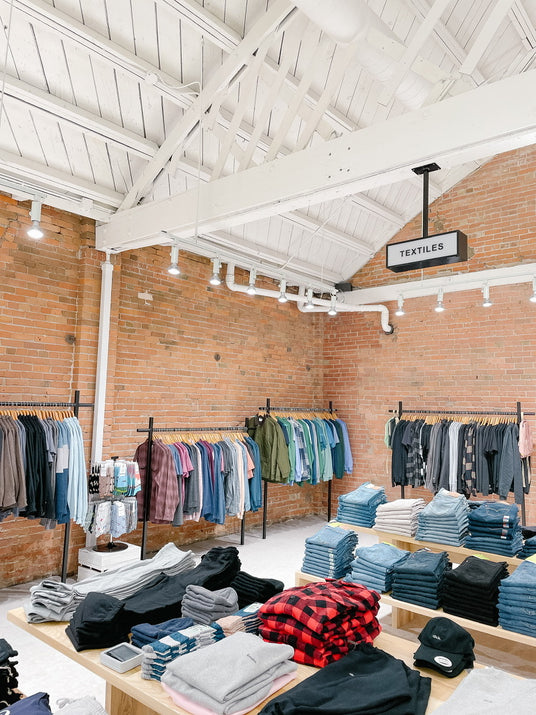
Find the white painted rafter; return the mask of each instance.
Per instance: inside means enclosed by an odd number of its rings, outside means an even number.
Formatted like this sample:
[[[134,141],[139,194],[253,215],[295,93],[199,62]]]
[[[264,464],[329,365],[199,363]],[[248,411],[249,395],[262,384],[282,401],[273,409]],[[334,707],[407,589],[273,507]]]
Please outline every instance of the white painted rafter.
[[[190,236],[195,224],[197,204],[199,208],[198,224],[201,231],[212,231],[287,212],[298,208],[407,179],[413,167],[434,161],[448,166],[536,143],[536,97],[532,91],[536,78],[536,70],[445,99],[441,103],[417,110],[326,143],[218,180],[192,191],[116,214],[110,223],[98,229],[98,242],[101,247],[120,245],[122,240],[138,238],[151,245],[156,227]]]
[[[471,74],[476,68],[479,62],[499,28],[515,0],[496,0],[490,14],[479,33],[460,68],[460,73],[465,74]]]

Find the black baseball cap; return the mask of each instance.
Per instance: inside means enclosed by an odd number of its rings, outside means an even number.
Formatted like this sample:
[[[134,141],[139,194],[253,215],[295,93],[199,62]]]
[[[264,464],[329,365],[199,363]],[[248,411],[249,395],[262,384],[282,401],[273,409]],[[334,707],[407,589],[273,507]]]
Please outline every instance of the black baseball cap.
[[[418,637],[421,643],[414,655],[415,665],[434,669],[448,677],[455,677],[465,668],[473,668],[474,656],[474,640],[470,633],[451,619],[443,617],[436,617],[429,620]]]

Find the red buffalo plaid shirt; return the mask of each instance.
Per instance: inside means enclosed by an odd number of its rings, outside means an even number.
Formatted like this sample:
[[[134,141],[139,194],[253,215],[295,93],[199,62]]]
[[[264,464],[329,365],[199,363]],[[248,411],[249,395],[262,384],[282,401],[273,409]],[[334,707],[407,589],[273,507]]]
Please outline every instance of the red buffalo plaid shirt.
[[[322,667],[346,654],[359,642],[372,643],[381,629],[376,617],[379,606],[379,594],[360,585],[341,581],[327,581],[288,589],[268,600],[259,610],[259,618],[263,621],[259,632],[266,641],[291,644],[295,649],[294,661]]]

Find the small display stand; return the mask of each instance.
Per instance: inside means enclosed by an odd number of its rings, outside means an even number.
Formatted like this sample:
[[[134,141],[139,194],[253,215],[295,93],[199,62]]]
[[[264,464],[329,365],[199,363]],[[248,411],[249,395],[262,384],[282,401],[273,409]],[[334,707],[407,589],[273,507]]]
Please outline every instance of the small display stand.
[[[114,541],[94,547],[88,547],[80,549],[78,553],[78,581],[124,565],[129,562],[140,561],[141,549],[137,545]],[[113,544],[113,548],[109,548],[109,543]]]

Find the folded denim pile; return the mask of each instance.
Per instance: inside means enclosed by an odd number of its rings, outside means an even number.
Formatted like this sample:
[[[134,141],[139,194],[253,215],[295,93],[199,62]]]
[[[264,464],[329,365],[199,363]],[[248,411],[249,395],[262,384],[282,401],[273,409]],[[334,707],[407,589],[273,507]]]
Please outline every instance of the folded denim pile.
[[[498,625],[498,615],[497,606],[500,581],[508,576],[507,562],[495,562],[481,559],[475,556],[469,556],[456,568],[448,572],[445,577],[442,601],[443,612],[495,626]]]
[[[504,629],[536,637],[536,563],[529,561],[523,561],[512,574],[500,583],[498,605],[499,613],[499,623]]]
[[[346,494],[339,496],[337,516],[337,520],[344,523],[367,527],[373,527],[376,516],[376,512],[379,505],[385,503],[387,500],[384,487],[376,486],[370,482],[366,482],[355,490]]]
[[[8,642],[4,639],[0,637],[0,708],[10,705],[20,700],[21,694],[17,692],[18,684],[18,673],[15,667],[18,662],[11,659],[18,655],[18,651],[14,650]]]
[[[523,547],[522,533],[519,518],[519,510],[517,504],[511,504],[504,502],[489,502],[483,504],[476,509],[470,511],[469,518],[469,527],[470,535],[465,544],[467,548],[494,553],[511,557],[515,556]]]
[[[195,623],[207,625],[225,616],[235,613],[238,609],[238,599],[236,591],[232,587],[227,587],[219,590],[211,591],[203,587],[192,584],[187,586],[182,602],[182,615],[186,617],[190,617]]]
[[[119,568],[110,570],[71,585],[49,578],[30,589],[30,601],[23,604],[28,622],[35,623],[50,621],[65,621],[70,619],[78,606],[90,592],[106,593],[120,599],[124,599],[143,589],[160,574],[177,575],[194,568],[195,562],[193,552],[180,550],[172,543],[167,543],[153,558],[133,563],[131,562]]]
[[[238,607],[242,608],[255,602],[265,602],[274,595],[281,592],[284,588],[284,583],[279,580],[253,576],[243,571],[240,571],[230,585],[237,592],[238,598]]]
[[[312,583],[307,586],[290,588],[275,596],[262,606],[258,613],[263,623],[258,631],[264,640],[277,643],[285,643],[294,647],[294,660],[301,663],[322,667],[344,656],[359,642],[372,643],[382,630],[376,617],[379,607],[379,594],[359,584],[351,583],[340,581]]]
[[[420,512],[418,518],[418,528],[415,538],[419,540],[445,544],[453,546],[463,546],[468,535],[469,517],[470,510],[464,495],[440,489],[433,499]]]
[[[327,578],[341,578],[349,572],[351,563],[354,557],[355,548],[358,542],[358,535],[353,531],[327,523],[319,532],[305,539],[305,554],[301,570],[306,573]]]
[[[185,629],[176,632],[142,647],[143,653],[141,667],[141,676],[145,679],[152,679],[160,681],[167,665],[177,658],[206,647],[224,638],[225,636],[221,627],[214,623],[209,625],[196,624]]]
[[[241,609],[232,615],[219,619],[215,622],[223,629],[225,636],[229,636],[236,632],[240,631],[257,634],[261,621],[258,615],[259,608],[263,605],[259,602],[255,602]]]
[[[165,637],[166,636],[194,625],[192,618],[174,618],[158,624],[141,623],[132,627],[131,634],[131,643],[141,649],[143,646]]]
[[[269,695],[293,680],[296,675],[297,665],[292,661],[293,649],[287,645],[266,643],[252,634],[238,632],[200,651],[188,654],[171,662],[162,677],[162,687],[178,706],[190,712],[210,712],[228,715],[252,710]]]
[[[379,543],[366,547],[361,547],[356,550],[355,559],[351,565],[351,573],[345,577],[345,581],[360,583],[369,588],[379,592],[389,592],[392,587],[393,568],[403,563],[409,557],[409,552],[395,547],[386,543]]]
[[[416,604],[433,609],[439,608],[441,604],[444,578],[447,571],[451,566],[446,552],[434,553],[422,549],[410,554],[404,562],[394,568],[392,583],[392,598]]]
[[[414,499],[399,499],[379,505],[377,508],[374,528],[379,530],[414,537],[418,527],[418,517],[425,505],[425,501],[421,498]]]
[[[516,554],[517,558],[521,559],[525,559],[536,554],[536,535],[524,540],[522,549]]]

